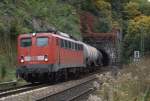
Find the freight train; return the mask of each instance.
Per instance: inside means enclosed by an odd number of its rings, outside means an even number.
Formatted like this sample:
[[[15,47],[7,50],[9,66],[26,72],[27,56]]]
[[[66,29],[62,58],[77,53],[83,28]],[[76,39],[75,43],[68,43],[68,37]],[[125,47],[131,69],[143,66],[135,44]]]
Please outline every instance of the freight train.
[[[94,69],[98,66],[102,66],[102,57],[103,59],[101,52],[99,51],[95,48],[81,41],[77,40],[74,38],[65,33],[59,32],[38,32],[40,33],[20,34],[18,37],[18,66],[16,72],[16,76],[22,78],[28,82],[32,82],[32,83],[36,82],[55,81],[67,79],[69,75],[69,77],[74,77],[78,76],[78,74],[86,70],[92,70]]]

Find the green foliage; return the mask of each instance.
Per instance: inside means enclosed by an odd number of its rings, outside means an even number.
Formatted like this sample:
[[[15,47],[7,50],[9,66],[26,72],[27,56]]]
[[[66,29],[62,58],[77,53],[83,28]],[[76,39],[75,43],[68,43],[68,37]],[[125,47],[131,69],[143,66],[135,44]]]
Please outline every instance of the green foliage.
[[[97,19],[99,20],[95,22],[94,31],[97,32],[107,32],[111,31],[112,27],[112,19],[108,17],[104,18],[99,17],[101,18]]]
[[[147,0],[131,0],[134,2],[138,3],[140,11],[142,12],[142,14],[149,16],[150,14],[150,2]]]
[[[105,14],[101,16],[106,16],[106,15],[111,13],[111,7],[110,3],[103,0],[95,0],[94,2],[97,7],[101,12],[102,10],[102,13]]]
[[[96,32],[107,32],[111,31],[112,27],[112,15],[111,4],[108,2],[104,0],[95,0],[93,1],[98,10],[99,13],[97,22],[95,24],[95,28],[94,28]]]
[[[7,0],[2,2],[1,3],[1,11],[3,20],[2,24],[6,24],[8,32],[14,35],[18,34],[19,33],[26,33],[36,31],[43,31],[47,30],[52,26],[58,29],[59,30],[69,33],[71,33],[74,35],[79,35],[79,22],[78,17],[77,15],[73,15],[72,12],[74,9],[71,5],[58,2],[56,1],[58,0],[49,0],[45,1],[39,0],[32,0],[14,1]],[[8,20],[7,24],[6,21],[6,20]],[[6,33],[5,30],[4,33]],[[71,23],[71,27],[70,25]],[[5,9],[6,8],[8,9]]]
[[[126,18],[129,19],[133,19],[135,17],[140,15],[141,13],[139,10],[139,4],[135,2],[129,2],[129,4],[128,2],[124,8],[124,12],[126,13]]]
[[[0,61],[1,59],[0,64],[0,79],[4,79],[7,73],[6,69],[7,65],[5,60],[7,59],[5,57],[0,55]]]
[[[86,2],[83,2],[81,6],[81,9],[87,11],[89,11],[93,13],[96,13],[96,8],[93,3],[92,0],[86,0]]]
[[[142,40],[141,38],[143,37],[145,49],[144,48],[145,52],[148,52],[150,49],[149,42],[150,44],[150,22],[149,24],[150,20],[150,17],[148,16],[138,16],[140,17],[136,17],[135,19],[129,21],[127,33],[125,37],[126,46],[126,50],[127,56],[131,55],[132,54],[134,50],[142,50],[140,49],[141,47],[141,40]]]
[[[6,66],[5,68],[3,64],[1,67],[1,78],[3,79],[6,75]]]

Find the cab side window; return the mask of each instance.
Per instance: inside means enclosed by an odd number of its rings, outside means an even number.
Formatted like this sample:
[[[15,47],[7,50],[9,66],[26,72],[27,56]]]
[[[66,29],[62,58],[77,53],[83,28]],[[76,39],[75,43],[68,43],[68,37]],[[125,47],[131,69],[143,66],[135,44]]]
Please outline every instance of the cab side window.
[[[71,49],[71,42],[69,40],[69,49]]]
[[[68,47],[68,43],[66,39],[65,41],[65,47],[67,50]]]
[[[58,38],[56,38],[56,45],[59,46],[60,46],[60,42]]]
[[[72,50],[76,49],[75,48],[75,43],[72,42]]]
[[[64,41],[65,40],[61,39],[61,47],[62,49],[65,45],[64,46]]]

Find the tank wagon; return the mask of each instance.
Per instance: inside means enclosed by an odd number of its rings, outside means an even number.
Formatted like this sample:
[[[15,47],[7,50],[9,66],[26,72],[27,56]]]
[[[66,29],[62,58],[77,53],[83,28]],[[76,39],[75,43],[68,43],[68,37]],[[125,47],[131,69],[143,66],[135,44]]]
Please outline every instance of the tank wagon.
[[[54,81],[66,79],[69,76],[75,76],[84,70],[89,69],[93,69],[97,67],[95,66],[101,66],[102,64],[102,54],[95,48],[78,40],[76,40],[67,34],[60,32],[55,33],[51,32],[40,32],[40,33],[20,34],[18,37],[18,67],[16,71],[16,76],[22,78],[28,82],[33,82]]]

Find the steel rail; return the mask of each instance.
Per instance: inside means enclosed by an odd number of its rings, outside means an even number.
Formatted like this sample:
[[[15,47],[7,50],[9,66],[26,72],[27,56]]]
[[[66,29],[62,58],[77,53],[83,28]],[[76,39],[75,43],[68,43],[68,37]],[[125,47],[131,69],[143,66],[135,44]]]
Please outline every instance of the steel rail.
[[[15,81],[4,82],[0,83],[0,86],[7,85],[13,85],[17,84],[17,80],[13,80]]]
[[[0,89],[0,93],[5,92],[12,90],[13,90],[21,88],[33,85],[29,83],[30,84],[28,84],[17,86],[12,87],[8,88]]]
[[[42,85],[38,84],[31,84],[29,85],[24,87],[20,87],[15,89],[11,89],[7,91],[1,92],[0,93],[0,98],[12,95],[19,93],[25,92],[28,91],[39,88],[46,86],[45,84],[40,84]]]
[[[86,90],[77,95],[72,97],[73,98],[71,98],[66,101],[74,101],[80,97],[90,92],[96,90],[92,88],[90,88]]]
[[[82,85],[86,84],[97,79],[96,75],[95,77],[85,81],[81,83],[75,85],[71,87],[67,88],[63,90],[50,95],[37,99],[36,101],[47,101],[47,99],[51,99],[50,98],[58,95],[62,93],[64,93],[70,90],[81,86]],[[83,92],[83,93],[91,91],[93,89],[88,89],[87,91]],[[71,101],[71,99],[69,100],[67,101]],[[76,97],[71,98],[73,99],[74,98]],[[79,96],[79,95],[78,94],[78,96]]]

